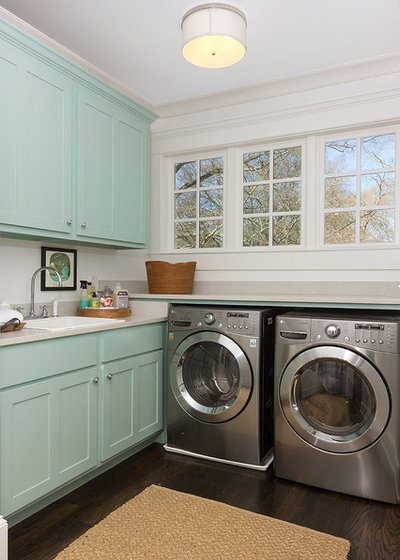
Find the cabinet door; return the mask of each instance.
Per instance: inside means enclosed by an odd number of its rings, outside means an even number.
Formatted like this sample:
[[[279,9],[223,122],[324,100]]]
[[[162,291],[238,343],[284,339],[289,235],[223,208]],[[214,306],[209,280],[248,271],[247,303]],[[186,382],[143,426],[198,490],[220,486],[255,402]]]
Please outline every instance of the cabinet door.
[[[138,386],[137,415],[137,441],[143,440],[159,431],[163,428],[163,388],[162,384],[163,378],[162,374],[163,358],[162,350],[139,356],[136,360],[137,366]]]
[[[2,50],[0,61],[0,195],[1,202],[0,222],[4,224],[36,229],[48,232],[70,233],[71,227],[68,223],[72,210],[71,160],[72,148],[72,89],[69,80],[62,74],[28,54],[18,50],[6,43],[0,43]]]
[[[103,421],[101,460],[103,461],[108,459],[156,433],[162,429],[162,351],[157,351],[131,358],[121,360],[102,366],[102,376],[104,385],[103,396]]]
[[[131,243],[136,246],[144,245],[147,241],[148,207],[148,172],[149,164],[148,141],[148,126],[121,109],[114,103],[97,95],[79,92],[78,97],[78,220],[77,233],[79,237],[103,239],[118,242]]]
[[[102,411],[101,460],[104,461],[135,444],[136,437],[135,405],[137,389],[137,377],[135,374],[135,361],[132,357],[124,360],[119,360],[102,367],[103,398]]]
[[[95,466],[97,458],[97,386],[92,382],[98,369],[91,368],[77,372],[3,391],[0,396],[1,410],[1,450],[0,464],[1,492],[0,507],[3,514],[7,515],[20,509],[80,474]]]

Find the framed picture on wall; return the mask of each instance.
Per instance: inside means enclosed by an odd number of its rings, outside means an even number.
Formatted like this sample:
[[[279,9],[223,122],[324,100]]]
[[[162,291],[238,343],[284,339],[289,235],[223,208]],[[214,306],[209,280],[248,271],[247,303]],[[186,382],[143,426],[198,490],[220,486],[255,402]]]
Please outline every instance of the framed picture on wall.
[[[60,249],[52,247],[41,247],[41,266],[49,266],[54,268],[60,274],[62,281],[62,286],[60,287],[57,275],[51,271],[47,270],[42,271],[41,276],[41,291],[52,290],[77,290],[77,251],[73,249]]]

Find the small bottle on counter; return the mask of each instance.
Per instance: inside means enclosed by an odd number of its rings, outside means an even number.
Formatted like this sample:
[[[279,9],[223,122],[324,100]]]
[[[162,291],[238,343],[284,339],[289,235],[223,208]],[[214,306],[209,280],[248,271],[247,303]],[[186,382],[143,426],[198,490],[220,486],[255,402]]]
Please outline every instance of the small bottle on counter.
[[[118,283],[115,287],[114,292],[114,305],[116,308],[125,309],[129,307],[129,294],[127,290],[122,289],[120,285]]]
[[[81,284],[80,289],[80,300],[79,307],[82,308],[88,308],[89,306],[89,302],[87,288],[87,281],[85,280],[81,280],[80,283]]]
[[[95,293],[97,292],[93,292],[90,301],[90,307],[93,308],[99,308],[100,306],[100,297]]]

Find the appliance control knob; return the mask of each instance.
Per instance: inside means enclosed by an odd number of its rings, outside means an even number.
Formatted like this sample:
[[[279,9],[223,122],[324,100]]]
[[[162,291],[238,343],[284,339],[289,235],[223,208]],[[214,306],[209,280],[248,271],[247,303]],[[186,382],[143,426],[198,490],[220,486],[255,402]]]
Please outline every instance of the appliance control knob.
[[[336,338],[340,333],[340,327],[339,327],[335,325],[328,325],[325,330],[326,334],[331,338]]]
[[[206,313],[205,315],[205,319],[204,319],[206,324],[209,325],[213,324],[214,323],[216,319],[214,314],[212,313]]]

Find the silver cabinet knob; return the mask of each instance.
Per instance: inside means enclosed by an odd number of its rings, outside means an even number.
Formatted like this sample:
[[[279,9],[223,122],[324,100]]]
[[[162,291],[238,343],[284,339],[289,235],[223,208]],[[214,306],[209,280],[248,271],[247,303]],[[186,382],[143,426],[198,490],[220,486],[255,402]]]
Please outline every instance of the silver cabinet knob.
[[[111,380],[113,376],[113,374],[109,374],[106,376],[108,380]]]
[[[66,223],[68,224],[66,225],[70,225],[68,226],[72,225],[72,220],[70,217],[69,219],[67,219]]]
[[[85,221],[81,223],[81,228],[86,228],[87,226],[87,222]]]
[[[94,384],[98,384],[99,382],[99,377],[95,376],[97,377],[92,378],[94,379],[92,380]]]

